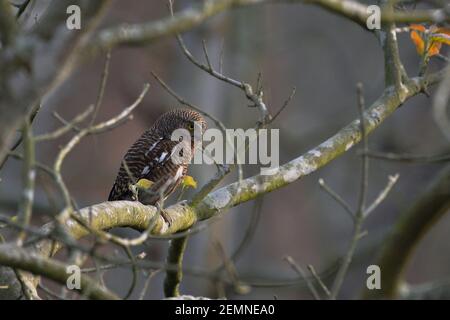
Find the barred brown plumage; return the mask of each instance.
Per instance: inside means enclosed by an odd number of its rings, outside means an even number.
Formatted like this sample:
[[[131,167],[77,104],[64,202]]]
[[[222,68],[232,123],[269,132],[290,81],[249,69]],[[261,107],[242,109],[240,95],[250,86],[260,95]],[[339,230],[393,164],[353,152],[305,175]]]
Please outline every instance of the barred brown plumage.
[[[108,201],[125,200],[137,200],[144,204],[153,205],[157,203],[161,198],[165,199],[176,189],[185,175],[194,150],[194,140],[199,138],[194,136],[194,129],[195,125],[201,125],[201,134],[206,130],[206,122],[200,113],[192,110],[182,109],[176,109],[165,113],[156,120],[152,127],[145,131],[142,135],[129,149],[124,157],[114,184],[108,197]],[[178,163],[171,158],[174,147],[180,143],[179,141],[171,141],[171,134],[177,129],[187,129],[191,134],[191,146],[187,149],[192,151],[186,157],[186,163]],[[140,193],[138,200],[131,187],[141,179],[145,179],[149,180],[153,183],[142,197]]]

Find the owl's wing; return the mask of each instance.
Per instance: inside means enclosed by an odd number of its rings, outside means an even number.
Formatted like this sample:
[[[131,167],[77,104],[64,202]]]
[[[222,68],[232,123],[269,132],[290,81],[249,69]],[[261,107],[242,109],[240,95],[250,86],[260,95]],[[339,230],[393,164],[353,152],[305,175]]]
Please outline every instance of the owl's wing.
[[[168,196],[174,191],[181,181],[182,177],[186,174],[187,170],[188,161],[190,161],[190,148],[183,149],[189,153],[185,157],[181,157],[182,151],[180,143],[176,141],[167,140],[163,139],[153,146],[153,148],[149,149],[146,156],[147,161],[139,175],[138,180],[142,179],[146,179],[152,182],[151,187],[143,193],[139,193],[139,201],[146,204],[154,204],[160,199]]]
[[[145,201],[138,199],[142,202],[148,204],[153,204],[160,198],[161,194],[165,197],[174,191],[180,180],[187,170],[187,163],[178,161],[177,154],[179,155],[180,146],[178,141],[158,138],[159,139],[148,139],[144,141],[140,139],[130,148],[125,156],[114,185],[109,196],[109,201],[118,200],[133,200],[133,193],[130,189],[130,185],[135,183],[142,179],[146,179],[152,182],[151,188],[146,192]],[[185,160],[190,161],[190,153],[186,157]],[[183,150],[191,150],[187,148]]]

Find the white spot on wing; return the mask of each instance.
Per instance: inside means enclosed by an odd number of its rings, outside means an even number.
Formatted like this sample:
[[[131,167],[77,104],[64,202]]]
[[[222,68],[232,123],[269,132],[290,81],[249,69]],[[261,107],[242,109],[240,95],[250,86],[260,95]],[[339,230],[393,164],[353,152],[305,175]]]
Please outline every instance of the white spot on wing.
[[[163,162],[166,157],[168,154],[167,152],[163,152],[158,160],[159,163]]]
[[[150,148],[146,151],[145,155],[146,157],[149,153],[150,152],[154,149],[161,139],[161,138],[158,140],[150,146]]]
[[[149,167],[150,166],[145,166],[141,173],[143,175],[144,175],[148,174],[150,170]]]

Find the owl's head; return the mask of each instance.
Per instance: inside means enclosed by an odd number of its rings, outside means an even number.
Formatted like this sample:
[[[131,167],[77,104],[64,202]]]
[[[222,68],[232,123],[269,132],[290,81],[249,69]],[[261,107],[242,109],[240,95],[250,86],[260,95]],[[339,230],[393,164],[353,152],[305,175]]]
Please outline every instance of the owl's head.
[[[178,129],[185,129],[191,133],[191,137],[198,139],[199,137],[193,135],[200,133],[200,138],[205,131],[207,127],[207,123],[203,117],[199,112],[193,110],[187,109],[175,109],[165,113],[158,118],[155,123],[153,127],[158,131],[159,135],[169,139],[174,131]]]

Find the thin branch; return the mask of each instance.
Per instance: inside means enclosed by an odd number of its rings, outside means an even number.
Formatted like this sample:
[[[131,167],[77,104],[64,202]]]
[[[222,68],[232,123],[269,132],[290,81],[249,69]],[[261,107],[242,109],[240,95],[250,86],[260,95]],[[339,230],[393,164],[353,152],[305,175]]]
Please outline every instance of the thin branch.
[[[239,275],[233,262],[227,255],[224,248],[220,241],[214,239],[213,244],[221,258],[224,266],[232,285],[234,291],[238,294],[247,294],[250,292],[251,288],[246,284],[239,279]]]
[[[94,110],[94,106],[91,105],[85,110],[74,118],[72,121],[68,122],[63,126],[55,130],[55,131],[39,135],[35,137],[35,142],[39,142],[57,139],[58,138],[72,130],[78,124],[87,118]],[[55,117],[59,117],[60,121],[65,121],[65,120],[61,118],[55,113]]]
[[[206,59],[208,68],[211,70],[213,69],[211,64],[209,56],[206,45],[206,42],[203,38],[202,42],[202,46],[205,58]]]
[[[258,90],[254,93],[253,88],[248,84],[244,82],[233,79],[219,72],[212,67],[208,54],[205,43],[203,41],[203,51],[208,65],[205,65],[198,61],[192,54],[186,46],[180,34],[178,32],[176,35],[180,48],[189,61],[202,70],[206,72],[212,76],[222,81],[238,88],[242,90],[249,101],[256,107],[260,110],[261,114],[261,123],[264,124],[270,120],[271,118],[267,108],[263,101],[263,97],[262,92],[258,92]],[[173,0],[168,0],[168,4],[170,13],[172,17],[174,17],[173,8]]]
[[[158,83],[174,98],[181,104],[193,109],[212,120],[216,126],[220,128],[224,133],[226,129],[225,125],[219,120],[219,119],[204,111],[199,107],[195,105],[190,103],[180,96],[161,79],[156,73],[152,72],[151,73],[151,74]]]
[[[122,246],[131,262],[132,276],[132,281],[129,289],[123,299],[126,300],[131,296],[135,288],[137,283],[138,273],[138,267],[137,267],[135,258],[130,249],[129,246]]]
[[[34,167],[44,172],[53,179],[55,179],[55,174],[52,168],[51,168],[46,165],[35,161],[34,163]],[[9,155],[9,157],[14,158],[20,160],[25,160],[24,155],[20,154],[16,152],[10,152]]]
[[[18,10],[16,14],[16,19],[19,19],[21,16],[26,10],[28,6],[31,2],[31,0],[24,0],[22,4],[18,5],[17,6]]]
[[[150,272],[149,272],[146,279],[144,283],[144,285],[141,292],[139,296],[139,300],[143,300],[148,291],[149,286],[151,281],[156,274],[159,273],[160,270],[155,270]]]
[[[30,124],[32,124],[39,111],[41,107],[41,103],[40,102],[36,104],[35,105],[32,109],[30,114],[29,119]],[[23,141],[23,133],[21,133],[20,137],[10,149],[10,153],[14,152],[21,144]],[[11,154],[7,154],[6,156],[0,164],[0,170],[1,170],[8,159],[8,158],[10,155]]]
[[[306,284],[312,295],[315,300],[321,300],[320,296],[317,291],[313,284],[310,280],[306,275],[304,271],[294,260],[291,256],[286,256],[283,260],[287,261],[294,271],[305,280]]]
[[[339,204],[343,207],[345,211],[349,214],[354,223],[355,219],[354,213],[350,206],[343,198],[327,185],[323,179],[321,177],[318,182],[320,187],[328,194]]]
[[[367,155],[368,151],[369,153],[367,130],[366,127],[364,114],[365,110],[365,102],[364,98],[363,87],[361,83],[357,83],[357,102],[359,115],[359,119],[361,134],[363,155],[362,156],[362,161],[361,184],[358,205],[355,217],[358,220],[361,215],[361,218],[365,210],[369,179],[369,159]]]
[[[331,296],[331,294],[328,288],[323,282],[321,278],[317,273],[315,269],[312,265],[308,265],[307,267],[310,272],[316,281],[320,286],[328,298],[332,297]]]
[[[369,158],[366,155],[362,157],[362,166],[360,189],[359,199],[356,211],[354,214],[354,228],[352,238],[348,249],[343,260],[343,262],[336,276],[332,286],[330,298],[332,299],[336,299],[338,295],[353,258],[354,253],[358,242],[361,236],[360,236],[362,225],[365,215],[364,216],[366,198],[368,187],[369,174],[368,167],[369,163],[368,162]],[[364,154],[367,154],[368,150],[368,145],[367,130],[364,113],[365,103],[363,93],[362,84],[358,83],[357,86],[357,102],[359,117],[359,121],[358,121]]]
[[[94,109],[92,118],[89,126],[93,126],[95,122],[98,112],[102,103],[106,85],[109,73],[109,68],[111,56],[111,51],[108,51],[106,55],[104,66],[101,78],[101,82],[97,97],[97,98]]]
[[[450,161],[450,154],[443,154],[427,155],[405,154],[387,153],[371,151],[367,153],[367,156],[371,158],[391,161],[408,162],[431,163],[447,162]]]
[[[364,215],[367,216],[374,210],[378,207],[378,206],[387,196],[397,181],[399,177],[399,175],[397,174],[393,176],[389,176],[389,178],[388,182],[386,186],[380,193],[370,206],[365,210]]]
[[[254,207],[252,211],[252,215],[248,226],[241,241],[233,253],[231,254],[229,259],[233,262],[236,262],[237,260],[248,246],[253,237],[258,226],[262,210],[264,197],[262,196],[255,200]],[[217,268],[215,272],[221,272],[226,265],[223,264]]]
[[[294,96],[296,92],[296,87],[293,87],[290,95],[289,96],[278,111],[272,117],[271,122],[275,121],[276,118],[280,115],[283,110],[287,107]]]
[[[70,121],[68,121],[65,119],[55,111],[53,111],[52,114],[53,117],[63,124],[63,125],[68,126],[70,125]],[[82,129],[78,126],[72,123],[72,127],[71,128],[73,132],[77,133],[81,131]]]

